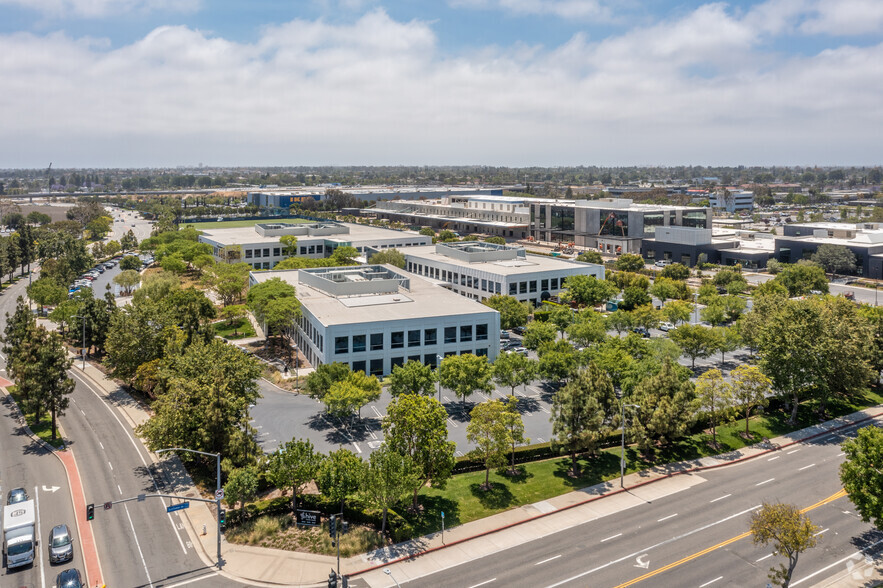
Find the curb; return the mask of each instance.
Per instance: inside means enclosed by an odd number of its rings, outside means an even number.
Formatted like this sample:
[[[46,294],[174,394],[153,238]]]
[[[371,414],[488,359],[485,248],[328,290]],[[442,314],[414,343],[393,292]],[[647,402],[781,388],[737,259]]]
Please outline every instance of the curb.
[[[654,479],[636,483],[626,487],[612,490],[573,504],[567,505],[547,513],[543,513],[487,531],[453,541],[440,546],[432,547],[416,553],[404,556],[354,572],[350,573],[350,577],[358,576],[393,564],[409,560],[438,551],[530,522],[534,521],[611,496],[626,492],[632,489],[649,485],[664,479],[669,479],[676,476],[714,469],[739,463],[826,435],[836,431],[876,419],[883,415],[883,410],[850,423],[845,424],[796,440],[768,449],[762,450],[755,454],[737,459],[724,463],[695,467],[666,474]]]

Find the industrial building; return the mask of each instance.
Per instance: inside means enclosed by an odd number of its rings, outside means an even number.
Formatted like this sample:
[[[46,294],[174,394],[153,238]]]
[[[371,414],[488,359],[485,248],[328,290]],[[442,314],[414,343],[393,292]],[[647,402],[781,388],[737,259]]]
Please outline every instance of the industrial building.
[[[301,304],[302,316],[296,323],[295,341],[311,366],[340,361],[355,369],[377,376],[389,374],[395,366],[413,360],[436,367],[440,357],[469,353],[495,360],[499,352],[500,316],[498,312],[473,300],[469,300],[424,279],[387,265],[368,265],[295,270],[251,272],[250,277],[251,286],[277,277],[292,285]]]
[[[783,229],[784,235],[775,238],[775,258],[784,263],[795,263],[802,259],[808,259],[824,244],[843,246],[855,255],[857,268],[855,273],[874,279],[883,279],[883,224],[871,222],[854,224],[830,222],[818,222],[814,223],[797,223],[786,225]]]

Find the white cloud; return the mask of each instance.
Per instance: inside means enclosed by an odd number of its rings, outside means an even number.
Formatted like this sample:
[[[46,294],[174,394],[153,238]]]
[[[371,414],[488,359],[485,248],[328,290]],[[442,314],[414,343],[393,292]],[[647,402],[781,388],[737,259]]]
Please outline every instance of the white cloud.
[[[611,17],[611,10],[602,0],[449,0],[449,4],[455,7],[461,7],[491,9],[498,9],[518,15],[550,15],[568,19],[586,20],[584,19],[607,20]]]
[[[15,5],[40,12],[48,17],[59,18],[73,16],[89,18],[97,18],[132,12],[150,12],[154,11],[173,12],[193,12],[201,6],[201,0],[0,0],[0,4]]]
[[[802,23],[800,30],[806,33],[850,36],[871,33],[878,33],[883,25],[883,3],[879,0],[838,0],[834,2],[827,0],[817,0],[814,9],[814,13]]]
[[[883,47],[833,47],[814,56],[788,58],[764,52],[757,28],[718,5],[707,5],[676,19],[594,43],[579,34],[557,47],[490,47],[452,57],[442,54],[431,25],[422,21],[400,22],[377,10],[348,25],[302,20],[265,28],[254,43],[238,43],[185,27],[160,27],[133,44],[113,49],[106,42],[56,33],[44,36],[27,33],[0,36],[0,110],[4,115],[0,160],[7,167],[41,165],[48,158],[62,165],[261,164],[414,164],[477,163],[517,165],[700,163],[880,163],[883,78],[871,75],[883,60]]]

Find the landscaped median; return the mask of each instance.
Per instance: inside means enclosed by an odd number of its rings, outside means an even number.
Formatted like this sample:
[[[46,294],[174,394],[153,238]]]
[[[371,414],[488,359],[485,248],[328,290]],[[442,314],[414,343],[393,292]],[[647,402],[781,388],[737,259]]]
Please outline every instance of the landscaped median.
[[[26,412],[20,407],[24,406],[23,399],[17,392],[17,387],[13,385],[6,388],[24,416],[25,423],[34,435],[56,449],[64,447],[64,441],[59,429],[55,439],[52,438],[52,431],[51,422],[46,414],[38,421],[34,412]]]

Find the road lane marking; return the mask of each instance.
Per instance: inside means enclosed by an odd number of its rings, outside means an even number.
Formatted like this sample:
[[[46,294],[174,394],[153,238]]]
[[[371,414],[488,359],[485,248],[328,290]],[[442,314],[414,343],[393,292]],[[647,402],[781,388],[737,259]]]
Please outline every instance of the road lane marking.
[[[140,547],[140,543],[138,539],[136,531],[128,509],[127,505],[123,504],[124,508],[127,514],[133,534],[133,537],[141,559],[148,582],[148,583],[151,588],[153,587],[153,583],[150,576],[143,553]]]
[[[814,462],[813,464],[808,465],[798,469],[798,471],[802,471],[815,466]]]
[[[618,533],[618,534],[606,538],[601,540],[602,543],[616,538],[622,536],[622,533]]]
[[[458,425],[449,417],[447,420],[449,424],[455,428],[458,428]]]
[[[40,517],[38,487],[34,486],[34,498],[37,528],[36,533],[34,549],[34,563],[40,568],[41,587],[45,588],[46,584],[45,579],[45,567],[42,563],[36,543],[36,538],[42,537]]]
[[[846,453],[842,452],[840,453],[835,457],[841,457],[846,455],[844,454]]]
[[[756,560],[756,563],[768,559],[768,558],[773,557],[774,554],[770,553],[770,554],[764,556]]]
[[[826,528],[814,534],[813,537],[818,536],[824,533],[830,529],[828,528]]]
[[[699,588],[704,588],[722,579],[723,577],[724,576],[720,576],[716,578],[699,586]]]
[[[664,517],[658,520],[657,522],[661,522],[672,518],[677,516],[678,514],[679,513],[674,513],[674,514]]]
[[[497,578],[493,578],[491,579],[474,585],[469,588],[477,588],[480,586],[482,586],[490,583],[495,581],[496,579]]]
[[[775,480],[775,478],[770,478],[770,479],[754,484],[757,486],[763,485],[767,483],[771,482]]]
[[[123,494],[121,488],[119,484],[118,486],[118,490],[121,496]]]
[[[711,499],[710,503],[713,503],[718,501],[729,497],[733,495],[732,494],[728,494],[712,500]]]
[[[797,452],[801,449],[798,448],[788,452],[786,452],[786,455],[789,455]]]
[[[361,454],[362,452],[361,448],[359,447],[358,443],[354,442],[352,442],[357,452],[357,453]]]
[[[535,566],[550,562],[559,558],[563,556],[560,554],[543,560],[534,564]]]
[[[99,441],[98,443],[102,450],[104,450],[104,448],[103,444]]]
[[[81,413],[85,418],[86,414],[83,410],[80,410]]]
[[[183,581],[175,584],[168,585],[164,588],[177,588],[197,582],[206,579],[211,578],[218,575],[218,572],[213,572],[201,576]]]
[[[779,455],[772,457],[768,459],[768,461],[772,461],[780,458],[781,456],[782,455]]]
[[[883,539],[882,539],[866,547],[853,553],[848,556],[821,569],[795,582],[791,582],[791,586],[795,586],[804,582],[832,568],[840,565],[864,553],[868,552],[878,545],[883,543]]]
[[[377,417],[381,418],[383,417],[382,413],[380,413],[376,406],[372,405],[371,408],[377,416]]]

